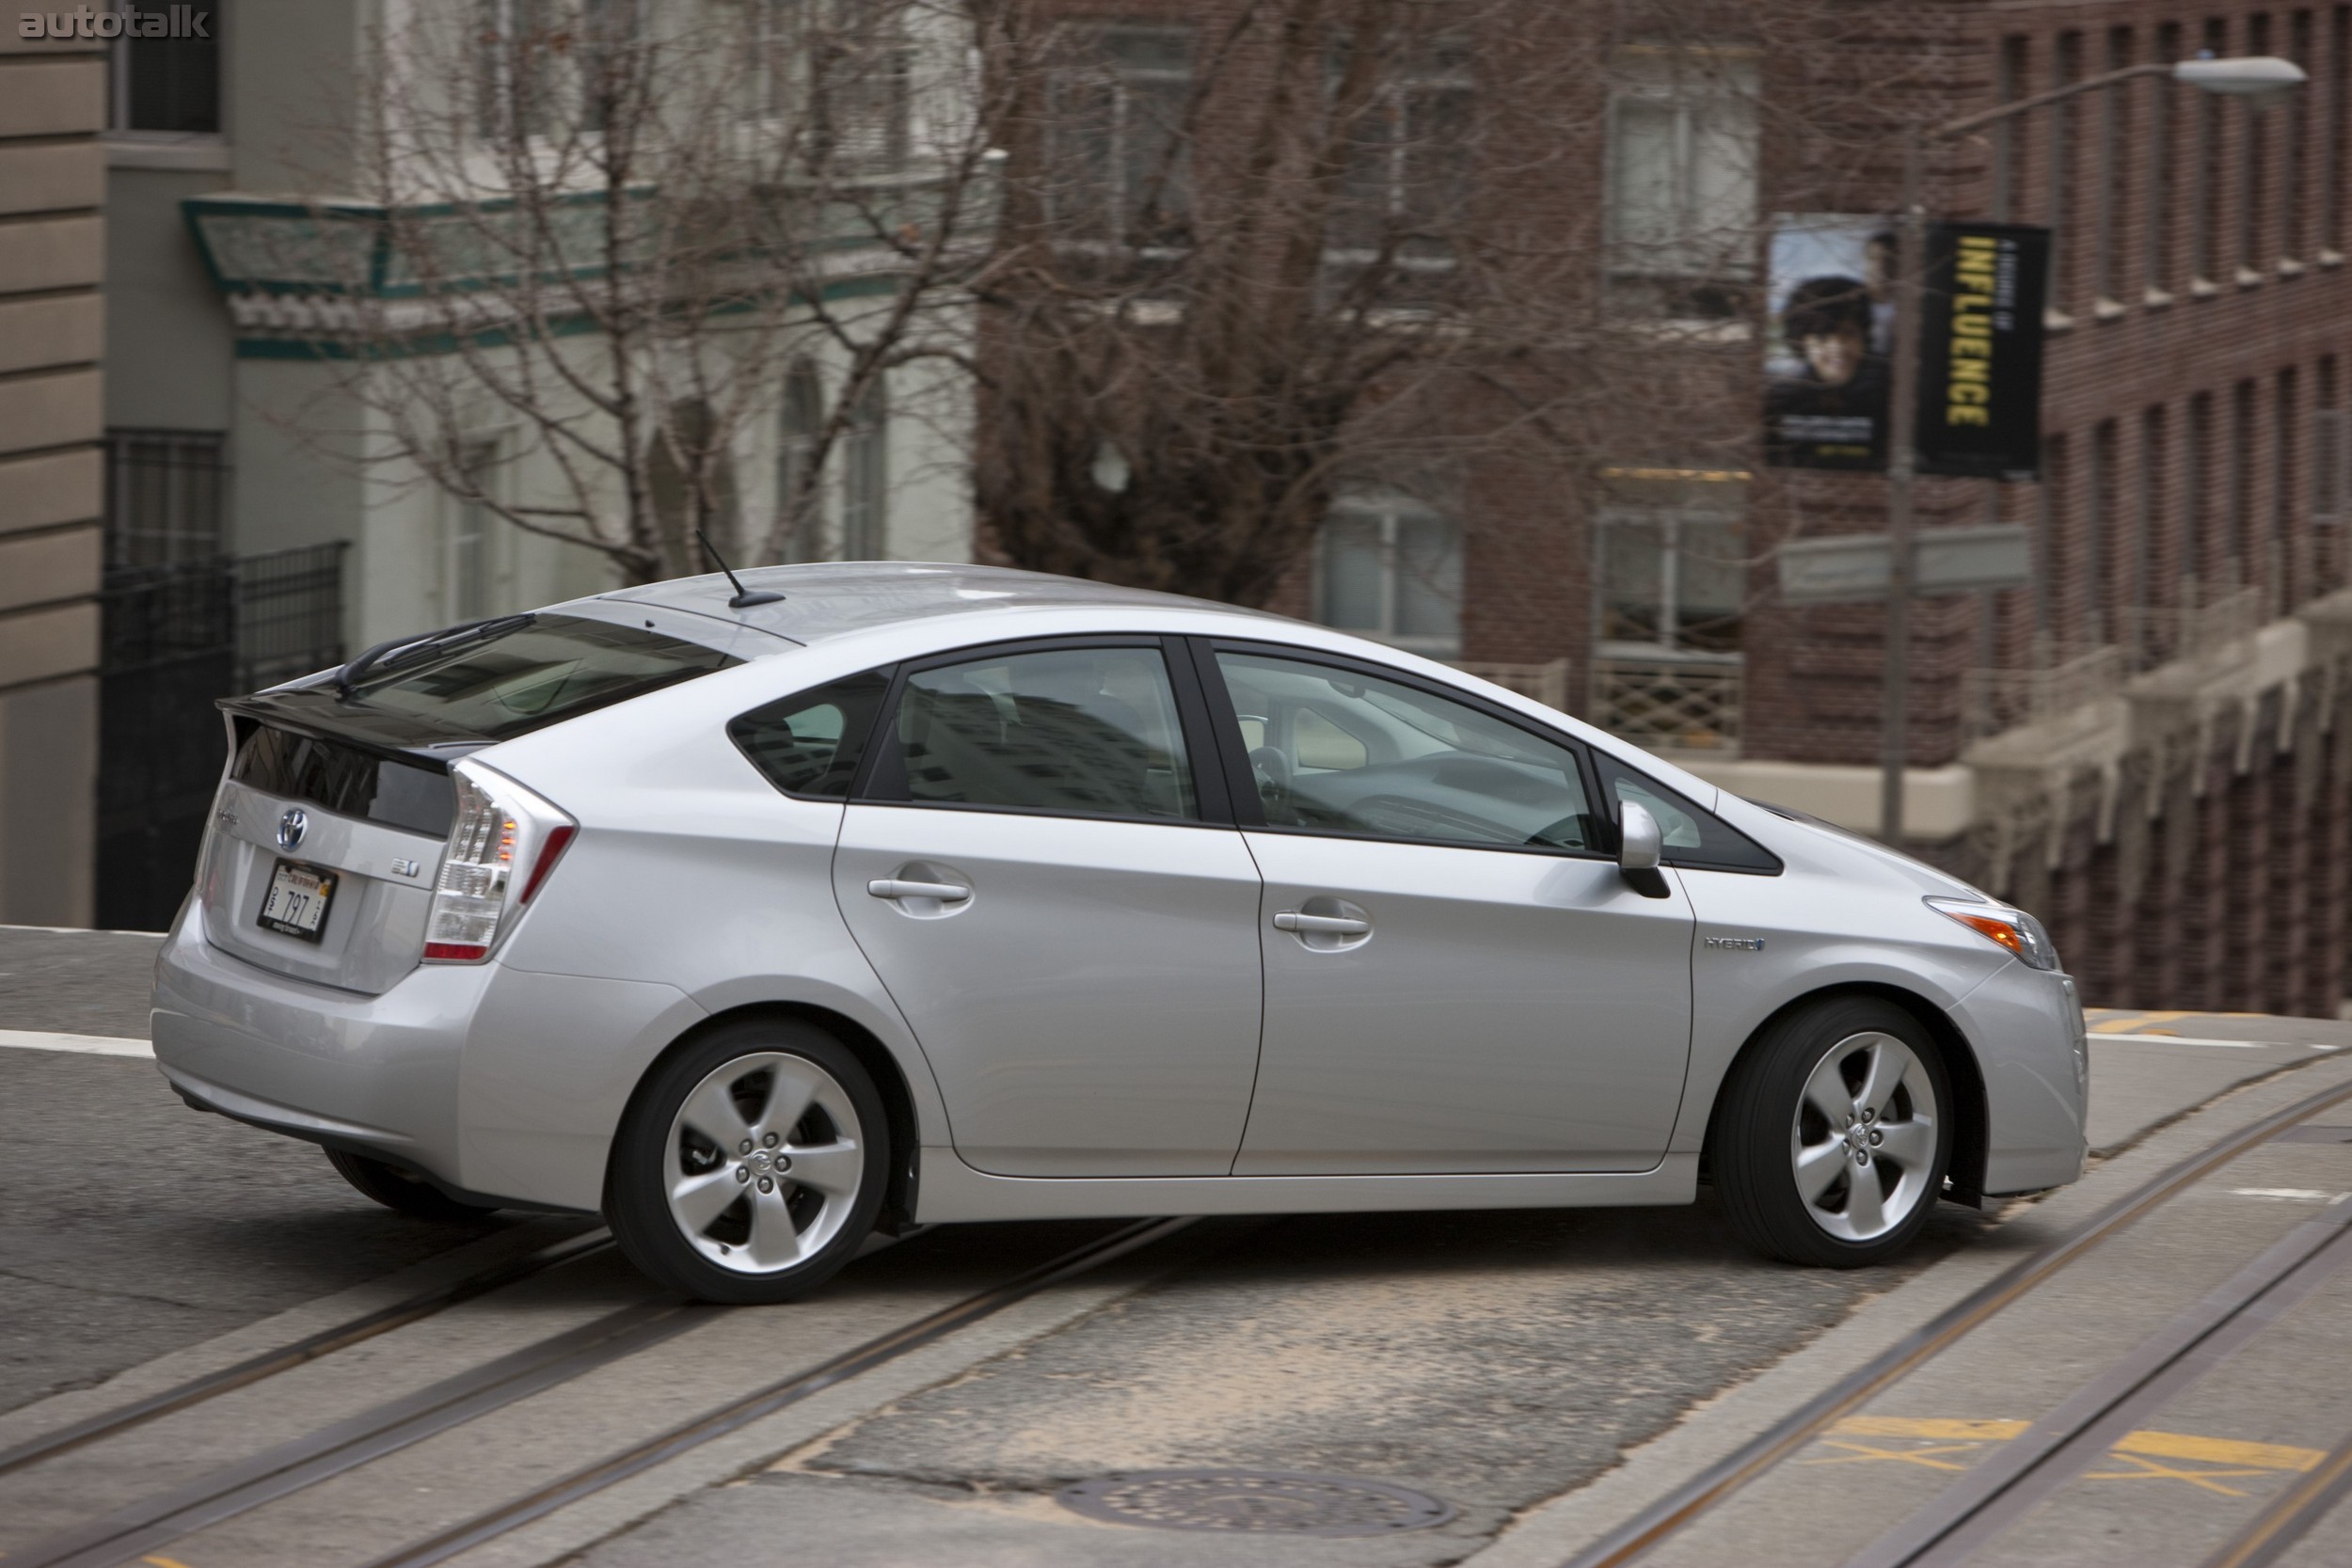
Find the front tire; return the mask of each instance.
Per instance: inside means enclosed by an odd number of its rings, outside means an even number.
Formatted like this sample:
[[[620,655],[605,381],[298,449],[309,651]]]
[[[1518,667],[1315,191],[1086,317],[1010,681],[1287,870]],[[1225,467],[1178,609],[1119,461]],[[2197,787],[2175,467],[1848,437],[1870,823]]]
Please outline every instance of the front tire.
[[[724,1025],[661,1062],[636,1094],[615,1138],[607,1202],[608,1221],[624,1254],[656,1282],[695,1299],[739,1306],[789,1300],[821,1284],[854,1257],[874,1225],[885,1190],[889,1153],[885,1108],[869,1074],[853,1053],[828,1032],[795,1019],[760,1019]]]
[[[1810,1266],[1854,1267],[1883,1262],[1899,1253],[1922,1228],[1941,1194],[1953,1142],[1953,1098],[1940,1051],[1915,1016],[1888,1001],[1858,996],[1829,999],[1798,1008],[1767,1028],[1734,1065],[1718,1104],[1712,1162],[1726,1220],[1744,1243],[1772,1258]]]

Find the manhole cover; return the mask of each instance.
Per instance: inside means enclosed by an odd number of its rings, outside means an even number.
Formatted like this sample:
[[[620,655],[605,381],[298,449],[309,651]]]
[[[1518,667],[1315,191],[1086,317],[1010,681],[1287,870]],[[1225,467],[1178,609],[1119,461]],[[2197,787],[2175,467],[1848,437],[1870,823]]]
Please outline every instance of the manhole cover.
[[[1456,1510],[1440,1499],[1405,1488],[1348,1477],[1265,1471],[1189,1469],[1119,1473],[1077,1482],[1057,1495],[1061,1505],[1090,1517],[1120,1524],[1172,1529],[1326,1536],[1369,1536],[1433,1527],[1453,1518]]]

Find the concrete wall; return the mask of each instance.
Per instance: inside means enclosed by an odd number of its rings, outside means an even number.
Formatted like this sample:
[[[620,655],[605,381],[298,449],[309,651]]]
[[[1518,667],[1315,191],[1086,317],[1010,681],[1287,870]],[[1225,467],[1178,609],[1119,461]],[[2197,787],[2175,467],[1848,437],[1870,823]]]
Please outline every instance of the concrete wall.
[[[11,30],[0,40],[0,924],[82,925],[91,918],[99,639],[102,393],[104,166],[99,136],[104,111],[105,70],[94,44],[25,42]]]

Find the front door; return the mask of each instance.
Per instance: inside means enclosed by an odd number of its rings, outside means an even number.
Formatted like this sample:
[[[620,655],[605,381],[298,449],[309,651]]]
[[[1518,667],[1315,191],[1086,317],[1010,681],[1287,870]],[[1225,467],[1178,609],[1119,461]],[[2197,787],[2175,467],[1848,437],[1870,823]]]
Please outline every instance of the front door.
[[[1266,820],[1245,835],[1265,881],[1260,926],[1267,992],[1259,1080],[1236,1174],[1337,1174],[1640,1170],[1659,1163],[1676,1117],[1689,1053],[1692,910],[1673,872],[1664,897],[1645,897],[1620,876],[1577,748],[1417,686],[1302,657],[1225,649],[1215,655]]]
[[[1240,1144],[1256,1064],[1260,1018],[1257,871],[1236,828],[1205,823],[1162,647],[1155,642],[987,652],[911,671],[882,735],[868,799],[848,808],[835,859],[835,894],[850,927],[914,1030],[938,1078],[960,1157],[982,1171],[1017,1176],[1224,1176]]]

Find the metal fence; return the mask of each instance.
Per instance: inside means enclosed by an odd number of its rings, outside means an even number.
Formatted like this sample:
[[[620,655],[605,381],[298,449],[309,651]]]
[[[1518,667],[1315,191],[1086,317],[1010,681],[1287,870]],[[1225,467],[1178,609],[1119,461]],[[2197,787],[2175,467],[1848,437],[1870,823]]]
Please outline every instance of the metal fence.
[[[225,755],[225,736],[215,700],[333,664],[342,658],[342,543],[241,558],[220,556],[163,565],[117,567],[108,571],[102,590],[101,734],[98,788],[97,921],[119,929],[159,929],[167,925],[189,885]]]
[[[234,562],[237,657],[236,689],[249,691],[283,682],[342,661],[342,573],[347,542],[337,542],[246,557]]]

